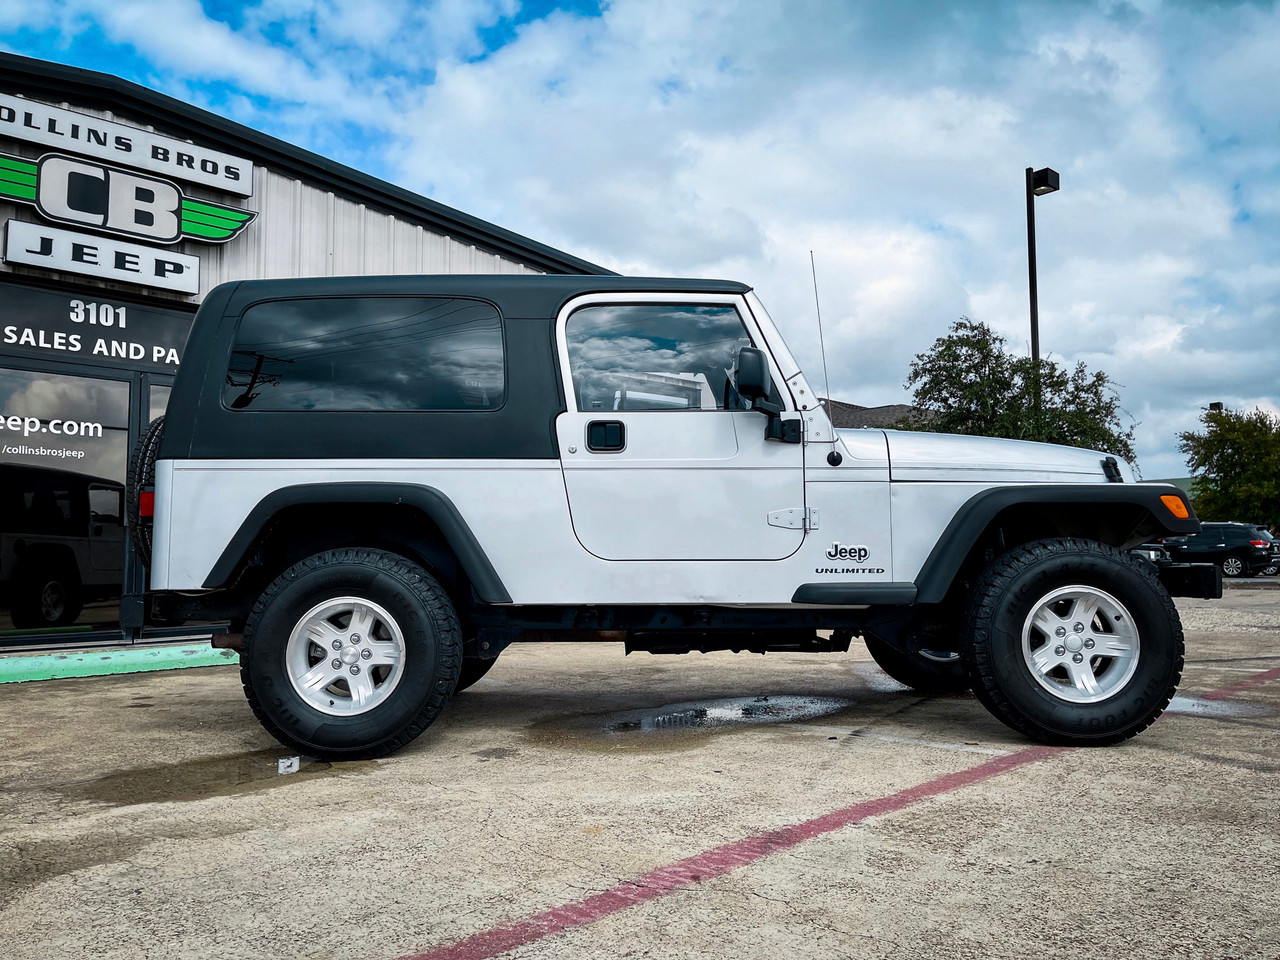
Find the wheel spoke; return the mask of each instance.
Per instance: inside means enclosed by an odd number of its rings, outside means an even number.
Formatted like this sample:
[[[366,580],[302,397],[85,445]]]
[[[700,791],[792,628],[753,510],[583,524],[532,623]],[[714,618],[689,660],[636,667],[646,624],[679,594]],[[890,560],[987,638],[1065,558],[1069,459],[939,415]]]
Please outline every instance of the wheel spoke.
[[[372,658],[364,662],[369,666],[388,665],[392,666],[397,665],[401,662],[401,652],[397,645],[392,642],[372,642],[368,648],[372,653]]]
[[[351,621],[348,627],[349,633],[353,635],[358,635],[363,638],[372,638],[377,615],[365,604],[357,604],[353,607]]]
[[[358,709],[371,705],[375,694],[375,687],[372,679],[367,671],[362,671],[360,674],[348,677],[348,683],[351,693],[352,706]]]
[[[332,683],[341,675],[332,668],[328,661],[323,661],[317,664],[301,677],[297,678],[297,684],[306,691],[313,692],[320,691]]]
[[[1101,691],[1089,660],[1085,660],[1079,663],[1070,662],[1066,664],[1073,686],[1078,690],[1091,697],[1096,695]]]
[[[1096,644],[1095,648],[1091,651],[1093,656],[1120,657],[1128,657],[1134,655],[1137,649],[1137,643],[1133,638],[1111,634],[1093,634]]]
[[[323,648],[327,652],[331,650],[333,640],[343,640],[343,636],[334,626],[324,619],[313,619],[306,624],[306,633],[307,639]]]
[[[1052,643],[1056,638],[1056,628],[1064,626],[1065,621],[1045,606],[1035,612],[1030,625],[1039,631]]]
[[[1044,677],[1051,671],[1062,663],[1062,657],[1054,653],[1052,637],[1051,640],[1033,652],[1031,656],[1035,668]]]
[[[1088,631],[1092,628],[1099,606],[1099,598],[1091,594],[1080,597],[1073,605],[1071,617],[1073,623],[1082,623]]]

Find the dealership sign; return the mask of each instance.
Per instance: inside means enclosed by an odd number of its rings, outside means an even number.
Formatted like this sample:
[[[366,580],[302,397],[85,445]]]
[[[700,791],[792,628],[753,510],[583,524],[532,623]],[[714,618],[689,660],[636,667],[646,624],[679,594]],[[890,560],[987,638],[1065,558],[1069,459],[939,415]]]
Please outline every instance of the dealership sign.
[[[9,219],[5,230],[4,259],[9,262],[91,276],[106,280],[133,283],[188,294],[199,293],[199,258],[166,250]]]
[[[34,204],[44,217],[57,222],[90,227],[154,243],[169,244],[185,239],[222,243],[235,237],[257,216],[254,212],[185,197],[176,183],[118,168],[49,153],[36,162],[0,154],[0,199]]]
[[[0,135],[52,147],[61,151],[112,161],[186,182],[195,183],[247,198],[253,194],[253,164],[248,160],[122,124],[0,93]]]
[[[179,180],[246,196],[252,195],[252,162],[121,124],[0,94],[0,135],[26,140],[90,157],[51,152],[36,159],[0,154],[0,201],[32,205],[45,220],[113,235],[104,237],[15,220],[7,222],[2,257],[10,262],[189,294],[200,293],[200,257],[145,247],[142,243],[165,246],[184,241],[223,243],[238,237],[258,216],[254,211],[187,196]],[[128,167],[100,161],[114,160]]]

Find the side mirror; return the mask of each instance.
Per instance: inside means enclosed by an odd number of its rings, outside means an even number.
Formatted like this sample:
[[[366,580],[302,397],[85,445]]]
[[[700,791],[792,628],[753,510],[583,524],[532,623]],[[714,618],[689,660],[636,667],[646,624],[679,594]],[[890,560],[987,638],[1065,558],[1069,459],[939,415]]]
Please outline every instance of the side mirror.
[[[739,350],[737,358],[736,388],[740,396],[751,402],[767,398],[772,390],[772,383],[766,356],[761,349],[745,346]]]

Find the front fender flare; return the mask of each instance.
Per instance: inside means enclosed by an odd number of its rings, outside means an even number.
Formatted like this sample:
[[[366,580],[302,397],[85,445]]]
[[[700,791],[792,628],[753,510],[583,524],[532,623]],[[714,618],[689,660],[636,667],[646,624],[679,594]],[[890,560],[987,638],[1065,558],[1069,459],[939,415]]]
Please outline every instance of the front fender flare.
[[[993,487],[977,493],[960,507],[929,554],[915,580],[918,603],[935,603],[943,600],[971,549],[993,520],[1003,511],[1011,507],[1030,504],[1045,506],[1100,504],[1130,506],[1146,511],[1168,534],[1198,533],[1200,526],[1185,492],[1171,484],[1143,484],[1030,484]],[[1161,496],[1177,496],[1186,509],[1187,518],[1178,517],[1162,502]]]

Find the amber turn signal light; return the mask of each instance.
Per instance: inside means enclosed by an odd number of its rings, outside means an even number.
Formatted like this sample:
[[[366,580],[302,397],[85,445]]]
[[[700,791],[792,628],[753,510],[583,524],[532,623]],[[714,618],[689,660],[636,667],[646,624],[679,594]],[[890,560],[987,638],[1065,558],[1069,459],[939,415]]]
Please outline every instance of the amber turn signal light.
[[[1189,517],[1189,511],[1184,501],[1179,497],[1175,495],[1162,495],[1160,499],[1169,511],[1177,518],[1185,519]]]

